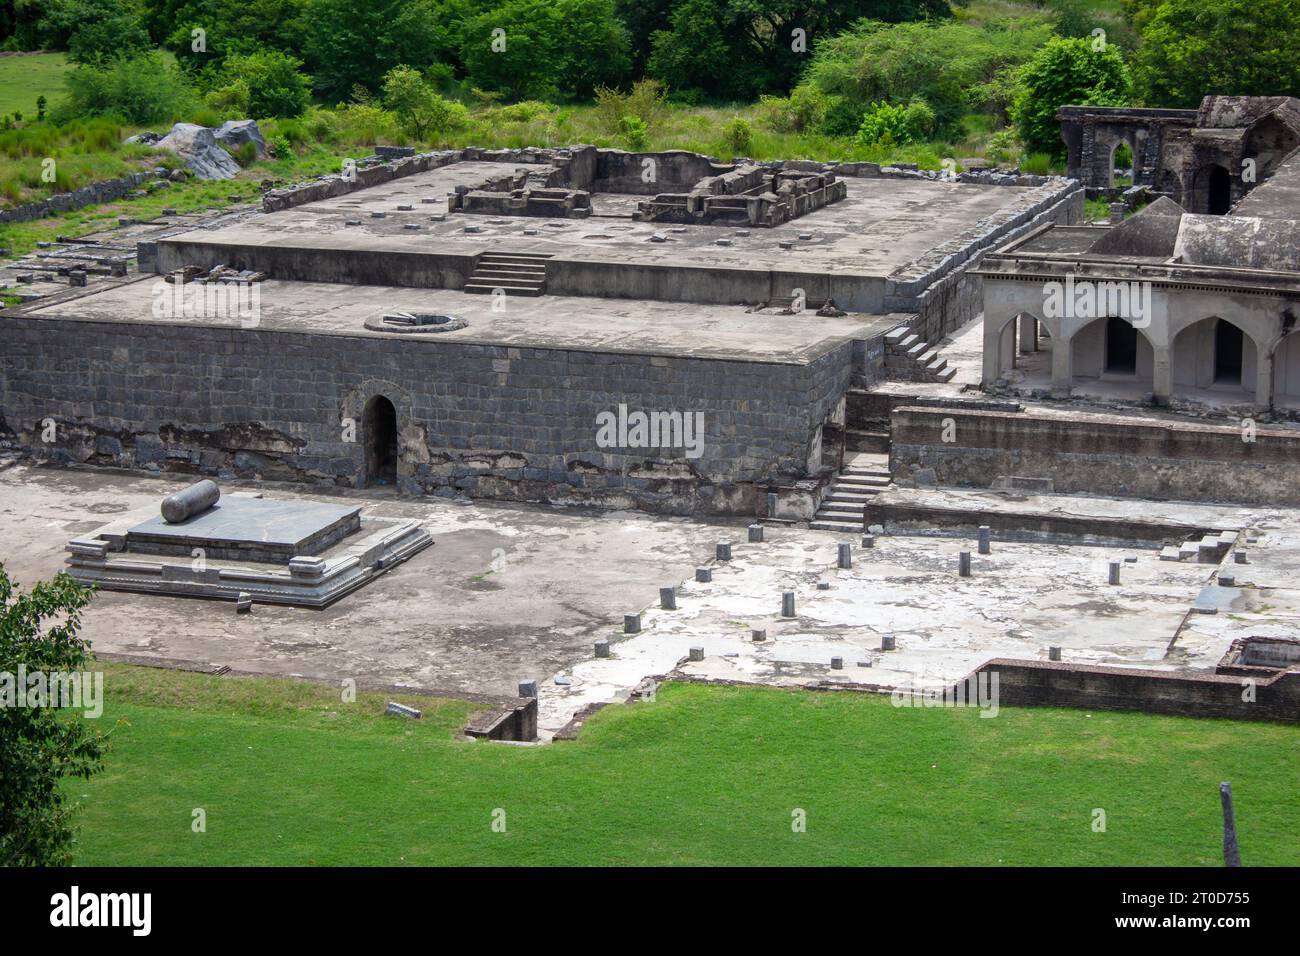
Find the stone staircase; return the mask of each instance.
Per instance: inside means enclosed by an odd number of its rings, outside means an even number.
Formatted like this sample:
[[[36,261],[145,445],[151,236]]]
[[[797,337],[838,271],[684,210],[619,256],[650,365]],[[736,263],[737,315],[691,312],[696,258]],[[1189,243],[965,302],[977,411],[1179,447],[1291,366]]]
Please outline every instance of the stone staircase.
[[[906,326],[899,326],[885,333],[885,367],[890,378],[903,381],[948,383],[956,376],[957,369],[940,356],[937,350],[931,348]]]
[[[890,486],[891,481],[887,456],[869,453],[847,453],[843,470],[836,477],[823,499],[810,527],[819,530],[837,531],[849,534],[860,534],[864,531],[863,508],[870,499]]]
[[[542,296],[546,289],[546,265],[549,255],[506,253],[482,253],[479,258],[474,271],[466,282],[463,291],[472,294],[492,294],[500,288],[506,296]]]

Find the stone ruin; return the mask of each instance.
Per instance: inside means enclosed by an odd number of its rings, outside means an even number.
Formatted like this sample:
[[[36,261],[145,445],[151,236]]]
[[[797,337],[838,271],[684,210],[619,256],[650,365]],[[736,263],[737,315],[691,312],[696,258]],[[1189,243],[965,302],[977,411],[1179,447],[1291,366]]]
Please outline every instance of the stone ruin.
[[[703,178],[688,193],[662,193],[638,204],[634,218],[641,221],[684,224],[728,225],[766,227],[778,225],[845,198],[848,187],[831,171],[772,170],[756,165],[745,165],[729,172]]]

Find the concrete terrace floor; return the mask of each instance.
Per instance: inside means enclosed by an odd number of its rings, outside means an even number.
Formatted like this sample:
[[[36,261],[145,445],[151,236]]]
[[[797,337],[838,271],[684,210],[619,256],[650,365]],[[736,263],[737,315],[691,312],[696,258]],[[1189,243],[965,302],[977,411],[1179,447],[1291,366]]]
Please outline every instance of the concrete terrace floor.
[[[407,342],[415,347],[442,342],[517,347],[568,348],[805,364],[846,340],[876,336],[899,323],[900,315],[820,317],[811,311],[785,317],[775,310],[750,313],[740,306],[548,295],[540,298],[509,298],[494,309],[493,297],[450,290],[267,280],[256,285],[259,297],[257,329],[390,338]],[[176,287],[157,276],[145,276],[114,285],[101,284],[84,293],[26,307],[33,317],[148,324],[195,324],[244,328],[234,306],[223,317],[178,315],[171,302]],[[401,333],[367,329],[366,323],[398,310],[439,312],[467,320],[466,328],[441,333]],[[185,285],[186,295],[201,296],[205,286]]]
[[[1191,613],[1196,597],[1213,579],[1218,566],[1159,561],[1156,548],[1090,547],[1066,543],[998,542],[989,556],[973,555],[973,577],[956,576],[956,553],[975,544],[961,537],[881,535],[871,551],[854,544],[854,568],[835,569],[837,535],[787,526],[768,526],[765,543],[747,543],[743,522],[716,523],[625,513],[583,513],[533,507],[392,497],[366,492],[319,496],[275,483],[226,482],[229,491],[259,487],[272,499],[364,502],[367,514],[420,519],[435,545],[324,611],[258,605],[250,616],[237,616],[229,603],[101,591],[85,615],[84,634],[107,654],[375,685],[407,685],[465,698],[512,696],[520,679],[538,679],[544,740],[587,704],[622,699],[646,676],[671,672],[694,645],[706,648],[706,661],[684,666],[687,673],[770,684],[836,681],[923,688],[953,681],[993,656],[1045,660],[1049,645],[1060,645],[1066,662],[1211,670],[1235,637],[1296,634],[1300,615],[1300,511],[1053,496],[1006,499],[980,491],[894,489],[888,495],[951,507],[1127,516],[1245,530],[1249,564],[1225,563],[1239,585],[1219,592],[1225,608],[1215,616]],[[127,510],[154,504],[185,481],[104,470],[64,470],[0,463],[0,557],[12,577],[28,585],[61,569],[66,541],[101,526]],[[658,588],[679,584],[678,611],[659,610]],[[1107,585],[1107,561],[1129,557],[1120,586]],[[796,618],[779,617],[783,589],[796,591]],[[643,611],[642,632],[623,635],[623,614]],[[712,560],[718,541],[733,542],[733,561]],[[613,656],[596,660],[592,644],[610,638]],[[695,583],[693,568],[712,564],[713,582]],[[897,651],[879,650],[886,633],[896,636]],[[751,642],[753,627],[767,629],[767,642]],[[843,656],[844,670],[831,670],[831,656]]]
[[[446,195],[457,184],[470,184],[528,166],[508,163],[462,162],[279,212],[248,216],[233,224],[180,235],[214,245],[305,245],[309,247],[379,249],[383,251],[473,253],[488,251],[553,255],[561,259],[711,266],[885,276],[998,212],[1035,187],[987,186],[912,179],[844,177],[848,194],[843,200],[772,228],[752,228],[747,236],[738,236],[736,227],[633,222],[634,205],[626,201],[652,197],[595,193],[592,206],[598,211],[622,213],[565,220],[447,213]],[[655,232],[665,233],[668,242],[649,242]],[[730,248],[714,245],[719,237],[733,240]],[[780,249],[780,241],[793,241],[791,250]],[[419,224],[419,232],[406,231],[406,224]],[[479,233],[464,233],[466,225],[480,228]],[[359,226],[346,226],[348,219],[360,220]],[[384,218],[371,218],[371,212],[384,212]]]

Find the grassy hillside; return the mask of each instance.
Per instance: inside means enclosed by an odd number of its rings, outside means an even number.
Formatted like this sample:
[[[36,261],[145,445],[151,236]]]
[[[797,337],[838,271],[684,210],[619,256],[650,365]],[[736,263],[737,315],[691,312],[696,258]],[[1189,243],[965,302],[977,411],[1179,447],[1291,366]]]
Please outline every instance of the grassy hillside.
[[[16,111],[22,112],[25,118],[35,119],[37,111],[37,98],[43,94],[51,106],[62,93],[63,75],[68,66],[65,55],[61,53],[39,53],[35,54],[0,54],[0,114],[11,114]]]
[[[69,794],[83,803],[80,865],[195,864],[516,864],[1221,865],[1218,782],[1233,782],[1244,860],[1251,865],[1300,864],[1293,826],[1300,807],[1299,727],[1069,710],[1005,709],[991,720],[973,710],[897,709],[885,697],[688,685],[668,685],[652,703],[608,707],[590,721],[578,741],[531,748],[453,740],[473,707],[463,702],[410,699],[427,714],[420,722],[382,717],[385,696],[364,694],[348,705],[333,688],[273,679],[230,679],[116,665],[108,667],[106,722],[119,721],[107,770],[89,782],[69,781]],[[206,833],[191,831],[196,807],[206,814]],[[791,829],[796,809],[806,812],[806,833]],[[1106,832],[1093,832],[1096,809],[1105,810]]]

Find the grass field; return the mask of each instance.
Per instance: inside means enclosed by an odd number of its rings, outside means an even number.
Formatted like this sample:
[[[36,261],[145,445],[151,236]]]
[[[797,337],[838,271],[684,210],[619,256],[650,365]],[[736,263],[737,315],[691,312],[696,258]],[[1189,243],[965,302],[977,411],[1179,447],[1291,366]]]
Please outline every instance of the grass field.
[[[427,713],[421,722],[382,717],[385,696],[364,694],[345,705],[334,688],[282,680],[218,678],[109,664],[105,724],[119,720],[107,769],[91,781],[70,781],[67,792],[83,804],[79,865],[226,864],[614,864],[1221,865],[1218,782],[1233,782],[1244,861],[1249,865],[1300,864],[1295,822],[1300,805],[1300,728],[1067,710],[1005,709],[992,720],[972,710],[895,709],[885,697],[669,684],[652,703],[608,707],[589,722],[578,741],[533,748],[455,741],[473,705],[414,699]],[[195,807],[206,813],[206,833],[190,830]],[[792,832],[794,810],[806,811],[806,833]],[[1106,832],[1092,831],[1095,808],[1106,812]],[[504,811],[505,833],[491,828],[496,810]]]
[[[37,111],[37,97],[44,95],[50,107],[63,93],[63,76],[68,66],[65,55],[61,53],[37,53],[29,54],[0,56],[0,114],[11,114],[16,111],[23,113],[25,118],[35,119]]]

